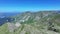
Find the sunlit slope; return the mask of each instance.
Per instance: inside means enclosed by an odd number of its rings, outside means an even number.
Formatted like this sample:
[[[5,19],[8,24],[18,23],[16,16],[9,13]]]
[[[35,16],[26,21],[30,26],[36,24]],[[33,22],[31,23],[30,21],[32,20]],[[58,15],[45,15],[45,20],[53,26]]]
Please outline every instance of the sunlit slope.
[[[30,15],[31,16],[30,19],[28,19],[27,21],[24,22],[22,22],[22,24],[27,24],[27,26],[26,27],[29,29],[29,28],[27,27],[28,25],[33,26],[31,28],[33,28],[33,27],[36,28],[35,30],[37,29],[37,30],[39,30],[40,33],[43,32],[45,34],[46,33],[46,34],[50,34],[51,33],[51,34],[54,34],[57,33],[58,34],[60,32],[60,29],[59,28],[60,28],[60,26],[58,26],[58,24],[59,22],[58,21],[56,22],[56,18],[58,20],[60,18],[60,14],[53,14],[49,16],[46,16],[46,17],[42,18],[43,16],[40,15],[41,17],[39,17],[40,19],[35,19],[36,18],[36,16],[39,16],[39,15],[37,15],[38,13],[35,15],[35,14]],[[51,29],[49,30],[49,27],[51,27]],[[30,19],[32,20],[30,21]],[[51,24],[49,22],[51,22]],[[52,27],[53,25],[54,27]],[[44,30],[45,32],[43,32]],[[47,31],[48,33],[46,33]],[[25,29],[25,28],[22,28]],[[16,30],[19,31],[19,30]],[[25,14],[24,14],[25,15]],[[28,14],[27,14],[28,15]],[[32,18],[32,19],[31,18]],[[48,20],[49,19],[49,20]],[[21,22],[20,22],[21,23]],[[31,33],[31,32],[30,32]]]

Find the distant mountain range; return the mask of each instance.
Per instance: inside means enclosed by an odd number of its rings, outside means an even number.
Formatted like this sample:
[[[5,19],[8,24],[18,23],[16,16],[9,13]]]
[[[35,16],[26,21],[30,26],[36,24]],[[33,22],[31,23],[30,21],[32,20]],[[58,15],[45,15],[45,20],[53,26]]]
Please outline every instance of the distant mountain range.
[[[8,19],[8,23],[9,22],[13,21],[15,19],[9,17],[16,15],[21,13],[0,13],[0,26],[5,23],[6,23]],[[12,19],[13,19],[12,21],[11,19]]]
[[[0,17],[3,17],[6,16],[4,17],[13,16],[21,13],[0,13]]]

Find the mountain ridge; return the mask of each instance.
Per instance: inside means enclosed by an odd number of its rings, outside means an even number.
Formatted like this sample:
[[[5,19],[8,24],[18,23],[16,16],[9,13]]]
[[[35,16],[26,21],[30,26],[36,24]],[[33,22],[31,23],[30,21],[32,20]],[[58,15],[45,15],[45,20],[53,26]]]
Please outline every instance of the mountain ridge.
[[[53,11],[40,11],[40,12],[24,12],[25,13],[18,14],[14,16],[11,16],[11,18],[14,18],[15,20],[11,22],[6,22],[9,23],[7,24],[8,27],[7,28],[9,33],[8,34],[50,34],[51,33],[51,34],[60,34],[60,21],[59,20],[60,19],[60,14],[56,12]],[[10,24],[9,26],[8,24]],[[10,32],[12,32],[10,33]],[[6,23],[5,23],[6,24]],[[3,26],[3,25],[2,25]],[[11,25],[11,26],[10,26]],[[2,27],[1,27],[2,28]],[[10,31],[11,30],[11,31]]]

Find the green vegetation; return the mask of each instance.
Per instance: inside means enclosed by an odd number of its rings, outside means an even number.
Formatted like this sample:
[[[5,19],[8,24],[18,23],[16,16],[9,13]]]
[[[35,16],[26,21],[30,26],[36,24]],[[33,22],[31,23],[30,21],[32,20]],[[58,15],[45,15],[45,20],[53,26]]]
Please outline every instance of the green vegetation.
[[[0,27],[0,34],[9,34],[9,32],[7,26],[9,25],[5,24],[1,26]]]

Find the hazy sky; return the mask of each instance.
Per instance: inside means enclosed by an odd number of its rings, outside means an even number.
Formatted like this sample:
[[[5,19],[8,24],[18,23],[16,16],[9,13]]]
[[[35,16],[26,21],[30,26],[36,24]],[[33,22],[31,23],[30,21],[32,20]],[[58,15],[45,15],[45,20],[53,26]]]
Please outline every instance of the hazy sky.
[[[33,11],[46,10],[60,10],[60,0],[0,0],[0,11],[6,11],[4,12],[9,11]]]

